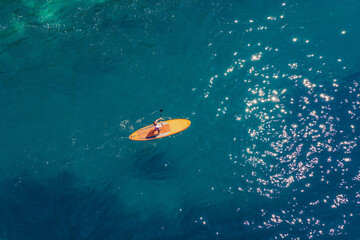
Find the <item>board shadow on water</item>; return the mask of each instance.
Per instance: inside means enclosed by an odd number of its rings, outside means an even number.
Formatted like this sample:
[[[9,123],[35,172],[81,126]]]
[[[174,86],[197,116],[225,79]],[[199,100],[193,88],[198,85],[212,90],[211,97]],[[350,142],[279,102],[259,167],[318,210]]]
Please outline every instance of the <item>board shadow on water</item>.
[[[164,152],[154,152],[148,149],[149,150],[139,151],[134,158],[135,159],[132,166],[133,172],[137,177],[146,179],[159,180],[163,180],[169,178],[172,174],[172,169],[169,164],[171,161],[169,155]]]

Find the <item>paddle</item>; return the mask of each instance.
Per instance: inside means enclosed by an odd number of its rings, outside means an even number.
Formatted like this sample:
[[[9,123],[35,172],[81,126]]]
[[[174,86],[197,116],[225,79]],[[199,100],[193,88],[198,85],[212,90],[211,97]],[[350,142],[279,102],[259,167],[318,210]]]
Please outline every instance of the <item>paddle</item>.
[[[170,117],[164,117],[163,119],[162,111],[163,113],[163,109],[160,108],[160,117],[162,118],[162,122],[163,121],[171,119]],[[166,118],[166,119],[165,120],[165,118]]]

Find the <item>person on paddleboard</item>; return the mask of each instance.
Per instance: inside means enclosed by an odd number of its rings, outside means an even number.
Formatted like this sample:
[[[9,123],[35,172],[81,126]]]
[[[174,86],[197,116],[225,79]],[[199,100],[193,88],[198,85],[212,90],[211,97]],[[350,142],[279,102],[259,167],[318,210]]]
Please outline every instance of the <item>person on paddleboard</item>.
[[[163,126],[162,121],[163,120],[161,117],[159,118],[158,119],[154,121],[153,126],[154,124],[154,132],[157,131],[158,131],[158,135],[160,132],[160,127],[161,127]]]

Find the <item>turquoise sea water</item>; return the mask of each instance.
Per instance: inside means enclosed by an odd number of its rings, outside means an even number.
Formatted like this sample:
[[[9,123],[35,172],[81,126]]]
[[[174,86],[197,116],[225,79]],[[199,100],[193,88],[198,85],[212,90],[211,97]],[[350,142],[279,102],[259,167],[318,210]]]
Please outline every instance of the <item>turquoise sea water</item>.
[[[0,239],[264,239],[359,239],[360,209],[359,119],[360,91],[360,2],[352,0],[334,1],[291,0],[287,1],[248,0],[238,1],[130,1],[94,0],[52,1],[2,0],[0,7]],[[164,116],[171,118],[186,118],[192,121],[192,126],[181,134],[149,142],[132,142],[127,137],[134,131],[149,124],[159,116],[159,107],[164,109]]]

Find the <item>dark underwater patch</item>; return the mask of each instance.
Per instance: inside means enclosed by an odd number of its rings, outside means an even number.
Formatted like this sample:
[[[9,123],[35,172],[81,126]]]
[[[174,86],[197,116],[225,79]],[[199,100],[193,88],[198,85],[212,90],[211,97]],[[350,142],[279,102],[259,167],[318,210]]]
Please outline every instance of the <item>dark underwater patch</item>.
[[[105,190],[99,190],[88,187],[79,187],[75,178],[66,173],[63,173],[46,183],[42,183],[27,177],[19,177],[6,180],[0,183],[0,237],[11,240],[22,239],[35,239],[39,240],[46,239],[114,239],[122,236],[126,236],[126,232],[132,229],[123,224],[133,218],[120,209],[118,202],[118,197],[109,193]]]

